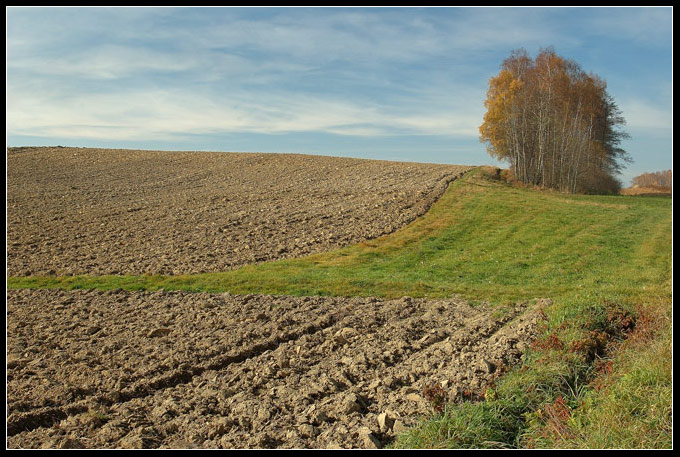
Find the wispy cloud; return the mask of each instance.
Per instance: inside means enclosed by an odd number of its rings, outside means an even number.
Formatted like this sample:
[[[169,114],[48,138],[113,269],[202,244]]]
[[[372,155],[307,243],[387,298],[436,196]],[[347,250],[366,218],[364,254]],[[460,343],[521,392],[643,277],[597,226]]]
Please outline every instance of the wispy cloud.
[[[479,118],[480,94],[484,84],[475,87],[476,97],[461,97],[453,86],[446,100],[432,89],[428,60],[447,46],[446,32],[434,17],[412,19],[406,14],[344,11],[327,15],[305,10],[299,15],[285,14],[246,19],[218,9],[221,19],[215,23],[200,15],[198,28],[179,27],[176,23],[160,25],[151,21],[152,37],[145,28],[137,38],[126,28],[119,42],[90,43],[83,39],[82,45],[55,52],[46,43],[20,43],[19,32],[14,38],[14,57],[8,61],[8,130],[19,135],[135,139],[220,132],[248,132],[269,133],[318,131],[343,135],[366,136],[417,134],[476,136],[477,119],[470,116],[472,110]],[[65,33],[64,41],[76,41],[77,28]],[[409,68],[399,68],[411,62],[422,64]],[[83,33],[91,33],[89,24]]]
[[[373,136],[417,134],[476,136],[476,116],[451,112],[454,108],[433,110],[415,108],[411,113],[394,113],[387,107],[369,103],[362,104],[334,99],[287,94],[254,96],[246,94],[222,96],[218,98],[197,95],[186,91],[127,91],[122,94],[90,94],[51,98],[38,93],[13,91],[9,98],[7,113],[9,130],[23,135],[105,139],[115,137],[128,140],[144,140],[150,137],[167,139],[185,134],[206,134],[220,132],[284,133],[291,132],[324,132],[342,135]]]
[[[591,57],[600,65],[596,71],[612,85],[626,89],[618,100],[631,129],[671,129],[672,107],[665,101],[666,76],[646,66],[631,71],[630,65],[607,66],[613,49],[658,50],[661,44],[670,48],[672,14],[665,9],[473,8],[12,8],[7,9],[7,135],[13,137],[112,140],[144,142],[226,134],[326,133],[374,145],[384,137],[432,136],[478,145],[479,156],[488,159],[477,139],[488,81],[511,50],[523,46],[532,53],[542,46],[554,45],[559,53],[568,48],[567,58]],[[317,145],[314,150],[336,149],[335,145]]]
[[[620,100],[618,104],[622,111],[628,127],[632,129],[664,129],[671,130],[673,125],[672,120],[672,108],[669,104],[666,106],[655,104],[640,98],[630,98]]]
[[[584,21],[591,33],[607,37],[616,37],[620,40],[637,42],[645,45],[662,46],[670,46],[668,34],[672,27],[672,6],[665,7],[638,7],[606,8],[606,14],[596,14],[599,8],[591,9],[594,14],[584,15]]]
[[[8,63],[8,72],[29,72],[36,76],[67,76],[88,79],[115,79],[128,77],[147,72],[180,72],[195,69],[199,62],[194,56],[184,55],[180,58],[172,53],[128,46],[112,45],[107,44],[93,49],[72,50],[69,54],[53,55],[44,57],[28,54],[11,59]]]

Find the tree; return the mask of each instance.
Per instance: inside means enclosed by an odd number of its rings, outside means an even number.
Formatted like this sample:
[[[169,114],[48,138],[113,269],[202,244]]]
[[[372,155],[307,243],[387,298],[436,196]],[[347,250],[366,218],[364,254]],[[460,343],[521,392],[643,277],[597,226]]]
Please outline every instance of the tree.
[[[621,112],[611,96],[606,92],[606,82],[594,74],[586,74],[576,62],[562,58],[551,49],[541,50],[535,59],[531,59],[524,49],[514,51],[502,64],[498,76],[490,78],[485,105],[487,110],[480,128],[480,141],[487,143],[487,150],[492,157],[509,162],[515,178],[524,183],[571,192],[618,192],[621,183],[614,176],[621,173],[622,163],[630,160],[620,143],[629,136],[618,128],[626,123]]]
[[[633,178],[632,181],[633,185],[641,187],[658,187],[663,188],[672,189],[672,170],[667,170],[663,171],[649,173],[643,173],[640,175]]]

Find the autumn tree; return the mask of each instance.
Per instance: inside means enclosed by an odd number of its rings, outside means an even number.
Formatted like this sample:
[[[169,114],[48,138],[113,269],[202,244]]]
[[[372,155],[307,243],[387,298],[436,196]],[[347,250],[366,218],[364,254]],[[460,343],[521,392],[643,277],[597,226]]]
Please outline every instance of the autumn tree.
[[[516,179],[524,183],[571,192],[617,192],[621,186],[615,175],[619,174],[623,163],[630,160],[619,144],[628,135],[618,128],[626,123],[621,112],[606,90],[606,82],[596,75],[585,73],[576,62],[562,58],[551,49],[542,50],[533,60],[524,49],[513,51],[502,64],[498,75],[490,79],[485,108],[484,122],[480,127],[480,141],[485,142],[490,156],[509,162]]]
[[[672,189],[672,170],[667,170],[663,171],[648,173],[643,173],[640,175],[633,178],[632,181],[633,185],[641,187],[656,187]]]

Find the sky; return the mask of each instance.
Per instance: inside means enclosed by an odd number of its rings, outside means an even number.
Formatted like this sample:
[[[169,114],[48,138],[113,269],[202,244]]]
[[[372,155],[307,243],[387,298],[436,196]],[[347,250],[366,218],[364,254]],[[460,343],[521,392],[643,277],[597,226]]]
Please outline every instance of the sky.
[[[464,8],[460,7],[400,8],[162,8],[90,8],[6,7],[6,141],[8,146],[68,146],[173,150],[298,153],[419,162],[508,166],[491,158],[479,138],[488,83],[513,50],[524,47],[532,57],[549,45],[562,57],[575,60],[584,70],[601,76],[627,122],[624,129],[632,136],[621,145],[633,159],[620,177],[625,186],[639,173],[672,169],[672,7],[625,8]]]

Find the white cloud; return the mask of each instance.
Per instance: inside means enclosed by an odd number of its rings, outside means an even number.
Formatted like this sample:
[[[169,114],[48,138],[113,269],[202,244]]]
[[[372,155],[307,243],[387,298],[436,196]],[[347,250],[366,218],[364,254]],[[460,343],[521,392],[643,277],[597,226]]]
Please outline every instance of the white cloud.
[[[298,132],[325,132],[346,135],[372,136],[402,134],[451,135],[476,136],[477,116],[470,117],[467,113],[440,106],[428,111],[427,106],[408,113],[398,113],[386,106],[295,94],[268,94],[238,93],[214,98],[185,91],[132,91],[112,94],[84,94],[67,97],[58,97],[33,91],[13,91],[8,98],[7,115],[7,133],[20,135],[107,139],[145,140],[151,138],[169,138],[184,134],[205,134],[221,132],[246,132],[269,133]]]
[[[621,99],[617,103],[623,114],[623,116],[626,120],[626,126],[632,129],[672,129],[672,109],[670,105],[666,108],[651,103],[645,100],[637,98],[631,98],[629,99]]]
[[[73,50],[69,53],[44,56],[32,54],[21,55],[8,60],[8,72],[29,72],[33,75],[60,76],[68,76],[92,79],[114,79],[131,76],[137,73],[146,72],[178,72],[187,70],[197,67],[197,61],[195,57],[185,55],[180,58],[176,55],[166,52],[151,51],[147,49],[116,45],[105,45],[90,49]]]

